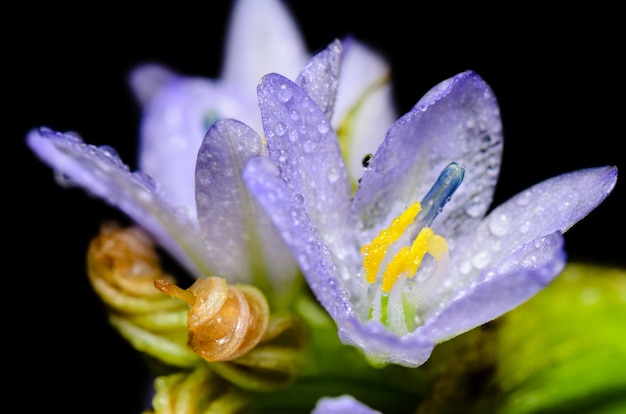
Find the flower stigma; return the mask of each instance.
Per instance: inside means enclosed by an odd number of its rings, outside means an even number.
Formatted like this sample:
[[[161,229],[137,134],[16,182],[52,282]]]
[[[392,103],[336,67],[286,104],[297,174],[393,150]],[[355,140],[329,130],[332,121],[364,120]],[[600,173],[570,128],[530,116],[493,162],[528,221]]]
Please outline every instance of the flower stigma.
[[[414,279],[426,253],[433,257],[438,263],[435,274],[440,275],[446,272],[448,260],[448,244],[444,237],[435,233],[430,226],[436,217],[462,182],[465,170],[455,163],[450,163],[442,172],[433,186],[421,202],[417,201],[411,204],[369,243],[361,247],[361,252],[363,256],[363,266],[366,282],[371,285],[377,282],[381,267],[387,257],[390,246],[401,238],[410,229],[419,229],[411,245],[403,246],[387,262],[380,278],[380,291],[375,295],[375,299],[369,314],[370,318],[380,318],[383,322],[387,321],[387,309],[390,293],[399,280]],[[406,318],[410,309],[403,309]],[[382,308],[376,307],[379,302]]]

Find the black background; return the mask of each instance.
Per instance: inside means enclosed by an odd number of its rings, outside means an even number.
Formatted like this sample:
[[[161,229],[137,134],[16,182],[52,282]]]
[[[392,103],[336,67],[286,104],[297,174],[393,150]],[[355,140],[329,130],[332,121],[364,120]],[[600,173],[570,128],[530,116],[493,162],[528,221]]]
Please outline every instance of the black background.
[[[26,409],[55,408],[67,411],[138,413],[146,406],[142,395],[150,384],[142,361],[106,322],[103,308],[87,282],[84,266],[85,247],[104,218],[117,217],[117,212],[79,190],[61,189],[52,179],[52,172],[27,149],[24,138],[28,129],[43,125],[59,130],[77,130],[89,143],[113,145],[127,163],[134,167],[136,139],[140,112],[126,83],[128,70],[147,61],[161,62],[184,74],[218,77],[230,2],[221,1],[193,7],[182,3],[139,10],[95,5],[64,10],[57,5],[48,9],[25,6],[4,15],[8,24],[3,25],[4,72],[3,123],[9,127],[3,165],[6,188],[3,197],[5,225],[9,236],[5,242],[4,341],[9,343],[4,365],[18,368],[4,372],[14,391],[5,397]],[[500,103],[505,135],[504,158],[496,196],[496,204],[539,181],[570,170],[611,164],[626,172],[624,147],[624,31],[620,12],[597,5],[556,9],[512,5],[487,8],[387,1],[368,6],[363,2],[316,1],[305,2],[285,1],[294,13],[312,52],[325,47],[333,38],[351,34],[378,50],[390,61],[398,106],[403,114],[434,84],[468,68],[476,71],[491,85]],[[625,265],[623,236],[626,230],[622,213],[626,191],[620,178],[614,191],[605,202],[565,235],[570,258]]]

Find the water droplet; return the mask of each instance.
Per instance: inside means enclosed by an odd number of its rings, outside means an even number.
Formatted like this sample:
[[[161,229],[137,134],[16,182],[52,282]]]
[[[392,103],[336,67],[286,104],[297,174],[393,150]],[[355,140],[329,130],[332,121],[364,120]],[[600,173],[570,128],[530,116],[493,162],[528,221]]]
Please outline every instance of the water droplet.
[[[106,145],[101,145],[103,146],[99,146],[99,148],[102,152],[105,155],[110,158],[119,158],[119,155],[117,151],[113,147]]]
[[[133,174],[137,179],[149,189],[153,191],[157,190],[156,189],[156,183],[153,178],[149,175],[141,171],[135,171]]]
[[[467,262],[463,262],[460,267],[459,270],[462,274],[466,275],[469,274],[472,268],[472,267],[471,263]]]
[[[320,133],[325,134],[330,130],[330,128],[327,122],[321,122],[321,123],[317,125],[317,128]]]
[[[339,179],[340,175],[339,170],[338,172],[337,168],[334,167],[330,169],[327,176],[328,181],[332,183],[336,182]]]
[[[530,203],[531,193],[529,190],[526,191],[518,195],[514,198],[514,202],[518,205],[521,206],[525,206],[529,204]]]
[[[297,141],[299,136],[298,132],[294,130],[290,130],[288,133],[288,137],[291,142],[295,142]]]
[[[289,102],[292,98],[292,91],[284,84],[280,86],[278,93],[278,98],[284,103],[285,103]]]
[[[491,217],[489,221],[489,229],[492,234],[497,237],[503,236],[505,234],[509,231],[510,225],[509,217],[505,214],[498,214]]]
[[[286,127],[284,123],[280,122],[276,124],[274,128],[275,133],[279,136],[283,136],[284,135],[286,131]]]
[[[295,121],[297,121],[300,117],[299,113],[297,111],[293,110],[292,110],[290,114],[290,118]]]
[[[475,219],[485,212],[485,207],[484,203],[480,197],[476,196],[471,199],[468,204],[465,205],[465,211],[467,215]]]
[[[472,261],[472,265],[477,269],[482,269],[486,267],[488,263],[490,257],[487,251],[481,251],[473,257]]]
[[[302,194],[298,193],[297,193],[293,196],[295,204],[302,205],[304,202],[304,197]]]

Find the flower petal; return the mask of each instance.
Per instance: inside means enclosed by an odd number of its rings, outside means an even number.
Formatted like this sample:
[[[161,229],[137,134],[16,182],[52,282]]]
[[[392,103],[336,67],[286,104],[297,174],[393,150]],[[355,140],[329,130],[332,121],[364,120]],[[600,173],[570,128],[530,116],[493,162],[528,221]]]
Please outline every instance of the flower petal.
[[[397,119],[397,111],[393,98],[390,77],[391,70],[387,62],[379,55],[365,45],[350,36],[342,40],[343,50],[340,75],[334,114],[332,123],[339,136],[348,168],[353,179],[356,183],[363,173],[364,169],[362,163],[364,156],[375,153],[385,136],[386,132]]]
[[[312,57],[298,76],[296,80],[296,84],[301,87],[304,92],[312,98],[329,120],[331,119],[338,87],[342,48],[341,42],[336,39],[323,50]]]
[[[244,101],[212,80],[171,75],[152,96],[151,100],[144,106],[140,132],[139,163],[140,169],[153,177],[161,185],[164,195],[171,204],[187,210],[191,219],[196,220],[196,211],[194,181],[194,170],[198,150],[208,128],[219,118],[233,117],[251,125],[260,126],[258,108],[253,100]]]
[[[249,94],[249,100],[254,101],[254,90],[260,78],[267,73],[275,72],[283,74],[291,79],[295,78],[308,59],[308,54],[304,40],[292,16],[280,0],[237,0],[234,5],[229,24],[226,40],[224,63],[221,73],[221,78],[229,87]]]
[[[558,231],[542,238],[537,239],[523,246],[518,250],[506,257],[494,266],[482,272],[481,280],[465,289],[460,289],[461,294],[437,315],[426,315],[427,324],[417,329],[413,335],[425,335],[437,342],[442,342],[494,319],[523,303],[549,284],[565,267],[566,256],[563,249],[563,237]]]
[[[289,282],[298,271],[297,266],[284,242],[271,223],[266,213],[262,210],[243,183],[241,175],[246,161],[253,156],[266,155],[267,150],[258,134],[248,126],[238,121],[229,119],[216,122],[206,135],[199,150],[196,168],[196,194],[199,225],[208,251],[211,256],[220,258],[215,264],[218,274],[228,278],[230,282],[251,283],[267,292],[284,292],[289,286]]]
[[[320,240],[320,236],[310,219],[304,206],[304,201],[301,195],[295,192],[275,164],[266,157],[257,157],[251,159],[244,168],[243,177],[245,183],[268,214],[296,258],[308,283],[320,302],[335,320],[344,319],[352,313],[350,300],[346,291],[340,287],[339,274],[328,249]]]
[[[304,205],[320,234],[324,235],[326,243],[344,244],[342,238],[347,236],[341,230],[346,224],[346,216],[350,200],[351,187],[337,138],[327,118],[311,98],[294,83],[279,74],[269,74],[262,78],[258,88],[259,103],[269,149],[269,156],[281,170],[284,177],[288,179],[294,191],[302,197]]]
[[[71,185],[76,185],[123,211],[138,224],[151,233],[158,243],[177,259],[196,277],[203,277],[212,273],[212,266],[208,261],[200,234],[193,222],[188,221],[185,216],[180,215],[165,201],[157,190],[153,181],[143,173],[130,171],[127,165],[123,164],[113,149],[85,144],[76,134],[64,134],[44,128],[30,132],[27,138],[28,145],[43,161],[47,163]]]
[[[451,278],[449,282],[453,285],[461,285],[467,282],[474,272],[492,266],[500,259],[534,240],[538,239],[557,231],[562,233],[584,217],[603,201],[614,187],[617,177],[617,168],[608,166],[580,170],[556,176],[537,184],[518,194],[492,211],[478,227],[469,240],[456,240],[454,264],[451,269]],[[475,269],[469,272],[464,269]]]
[[[500,166],[502,146],[502,135],[498,104],[489,86],[475,72],[467,71],[445,81],[430,90],[415,106],[412,110],[401,118],[391,127],[385,140],[372,158],[356,193],[353,206],[354,214],[361,217],[366,230],[365,235],[368,240],[410,204],[423,198],[446,166],[453,161],[465,169],[464,181],[438,217],[436,223],[437,232],[446,237],[454,237],[473,231],[491,203]]]

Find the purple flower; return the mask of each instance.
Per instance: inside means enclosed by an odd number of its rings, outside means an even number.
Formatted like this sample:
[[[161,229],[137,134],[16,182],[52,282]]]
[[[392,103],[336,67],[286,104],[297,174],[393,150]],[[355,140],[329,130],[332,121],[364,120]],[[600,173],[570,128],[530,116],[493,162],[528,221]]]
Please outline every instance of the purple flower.
[[[304,42],[290,15],[279,1],[237,0],[227,36],[225,63],[219,80],[181,76],[160,65],[147,64],[138,68],[131,74],[130,83],[143,109],[138,171],[131,171],[112,148],[88,145],[75,133],[62,133],[46,128],[30,131],[26,142],[42,160],[52,166],[63,184],[78,186],[118,207],[153,236],[155,240],[196,277],[222,276],[232,283],[251,283],[262,289],[273,305],[286,300],[298,270],[296,262],[264,212],[248,191],[241,178],[241,170],[247,159],[268,152],[264,140],[256,131],[262,131],[255,88],[261,76],[271,71],[292,75],[310,95],[326,102],[325,116],[344,131],[342,138],[347,149],[354,147],[375,149],[382,139],[376,132],[384,130],[387,120],[395,117],[391,98],[387,63],[370,49],[350,37],[343,46],[337,40],[332,47],[307,61]],[[239,119],[243,123],[219,123],[207,134],[208,128],[218,120],[226,117]],[[359,174],[360,159],[353,162],[353,173]]]
[[[436,85],[387,131],[384,141],[370,159],[354,193],[336,135],[325,114],[300,86],[277,74],[267,74],[258,85],[259,102],[269,150],[268,155],[250,159],[244,170],[244,181],[268,213],[297,260],[313,292],[338,325],[341,341],[361,349],[372,363],[419,366],[428,359],[435,345],[491,320],[521,304],[551,282],[564,266],[563,233],[602,202],[616,183],[617,169],[610,166],[573,171],[536,184],[489,212],[500,168],[503,138],[499,108],[492,90],[475,72],[466,71]]]

